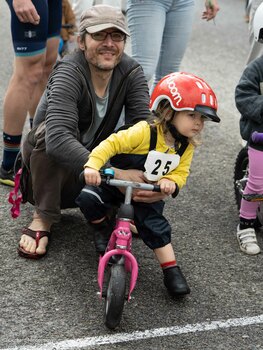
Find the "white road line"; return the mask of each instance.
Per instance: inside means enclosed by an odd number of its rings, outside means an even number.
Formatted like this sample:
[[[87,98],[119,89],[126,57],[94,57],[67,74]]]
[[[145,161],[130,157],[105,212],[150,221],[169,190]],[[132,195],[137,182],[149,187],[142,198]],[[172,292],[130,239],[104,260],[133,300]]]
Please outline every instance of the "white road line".
[[[152,338],[179,335],[182,334],[200,332],[229,328],[234,327],[242,327],[250,325],[263,324],[263,314],[254,317],[234,318],[226,320],[207,322],[192,324],[188,324],[184,326],[178,326],[141,331],[138,331],[130,333],[121,333],[107,336],[91,337],[63,341],[54,343],[52,342],[41,345],[16,347],[12,348],[5,348],[7,349],[0,348],[0,350],[65,350],[87,348],[92,346],[134,341],[139,340],[143,340]]]

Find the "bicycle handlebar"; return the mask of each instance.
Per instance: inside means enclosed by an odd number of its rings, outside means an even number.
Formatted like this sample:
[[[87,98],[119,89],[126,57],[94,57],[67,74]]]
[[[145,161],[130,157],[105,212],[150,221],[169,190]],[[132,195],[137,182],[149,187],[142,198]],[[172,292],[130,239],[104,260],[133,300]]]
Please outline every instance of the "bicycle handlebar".
[[[161,192],[160,186],[152,184],[135,182],[123,180],[119,180],[111,178],[103,173],[103,172],[104,171],[100,172],[102,177],[101,182],[117,187],[129,187],[129,186],[135,189],[147,190],[155,192]],[[82,171],[79,176],[79,180],[84,186],[85,184],[84,171]]]
[[[263,145],[263,133],[262,133],[255,131],[254,131],[251,136],[251,138],[252,142],[257,143],[262,143]]]
[[[150,191],[157,192],[161,192],[160,186],[158,185],[151,184],[147,183],[142,183],[129,181],[123,180],[112,179],[102,178],[102,182],[110,185],[116,187],[130,187],[134,189],[148,190]]]
[[[135,182],[130,181],[113,179],[114,173],[115,172],[111,169],[105,169],[101,171],[100,172],[100,173],[102,177],[102,182],[106,183],[112,186],[119,187],[130,187],[134,189],[146,190],[156,192],[161,192],[160,186],[152,184]],[[79,180],[83,185],[84,186],[85,184],[84,171],[82,171],[79,176]],[[179,191],[179,188],[177,184],[174,193],[171,195],[173,199],[174,198],[178,195]],[[108,171],[110,170],[111,175],[107,174],[104,173]]]

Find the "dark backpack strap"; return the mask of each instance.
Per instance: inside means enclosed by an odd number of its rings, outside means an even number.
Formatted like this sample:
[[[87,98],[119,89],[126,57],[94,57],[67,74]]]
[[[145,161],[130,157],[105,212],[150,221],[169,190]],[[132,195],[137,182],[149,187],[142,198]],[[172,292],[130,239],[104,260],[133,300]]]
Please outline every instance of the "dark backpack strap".
[[[157,131],[156,127],[150,126],[150,140],[149,151],[154,150],[156,148],[157,138]]]
[[[121,126],[115,131],[113,132],[117,132],[116,133],[120,131],[125,130],[133,126],[135,124],[125,124]]]
[[[187,147],[189,144],[189,142],[187,141],[183,141],[181,144],[181,145],[178,151],[177,150],[177,154],[181,157],[185,151]]]
[[[156,127],[152,126],[150,126],[150,142],[149,151],[154,150],[156,148],[157,140],[157,131]],[[181,157],[185,151],[189,144],[189,142],[185,140],[181,143],[181,145],[178,151],[177,150],[177,154]]]
[[[156,127],[152,126],[150,126],[150,140],[149,151],[154,150],[156,148],[157,138],[157,131]],[[128,129],[129,127],[134,126],[131,124],[126,124],[118,128],[116,132],[120,132],[119,131]]]

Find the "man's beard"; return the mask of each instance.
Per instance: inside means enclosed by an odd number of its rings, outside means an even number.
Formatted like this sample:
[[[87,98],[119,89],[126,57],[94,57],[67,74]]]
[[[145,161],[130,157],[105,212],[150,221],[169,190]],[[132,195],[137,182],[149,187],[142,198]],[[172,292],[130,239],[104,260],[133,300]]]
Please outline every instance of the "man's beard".
[[[98,61],[93,62],[92,60],[88,60],[88,63],[93,66],[96,71],[101,72],[109,72],[114,70],[114,69],[119,63],[121,59],[121,57],[119,57],[116,61],[109,65],[109,64],[102,63],[97,60]]]
[[[111,65],[109,65],[106,63],[101,63],[100,64],[99,55],[105,52],[111,52],[115,54],[116,54],[116,50],[112,50],[106,49],[108,50],[102,49],[101,49],[95,53],[98,55],[97,59],[96,56],[94,61],[92,58],[87,57],[87,54],[85,54],[87,60],[89,64],[90,64],[98,71],[104,71],[106,72],[111,71],[119,64],[122,55],[118,56],[114,62],[113,61]]]
[[[120,61],[116,62],[110,66],[106,66],[102,64],[98,63],[95,65],[94,66],[97,70],[102,71],[112,71],[116,66],[119,62]]]

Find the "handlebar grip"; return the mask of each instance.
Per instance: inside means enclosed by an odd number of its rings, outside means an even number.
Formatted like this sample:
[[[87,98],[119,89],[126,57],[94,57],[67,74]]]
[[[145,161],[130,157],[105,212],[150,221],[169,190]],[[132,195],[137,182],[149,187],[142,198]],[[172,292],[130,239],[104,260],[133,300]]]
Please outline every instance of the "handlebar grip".
[[[109,168],[110,169],[104,169],[100,170],[101,178],[101,182],[106,183],[110,180],[109,179],[114,177],[114,172],[113,170]],[[84,169],[79,175],[79,181],[84,187],[86,184],[84,174]]]
[[[153,185],[153,190],[151,191],[156,192],[161,192],[161,190],[159,185]]]
[[[107,172],[108,169],[105,170],[101,170],[100,172],[102,176],[101,177],[101,182],[104,183],[109,183],[110,179],[114,177],[114,172],[110,169],[112,171]],[[79,181],[84,187],[86,184],[84,174],[84,169],[79,175]],[[160,186],[158,185],[151,185],[153,186],[152,191],[155,192],[161,192]],[[178,195],[179,191],[179,188],[177,184],[176,187],[176,188],[173,194],[172,193],[172,198],[174,198]],[[106,175],[105,173],[106,171]],[[263,136],[263,133],[262,134]]]
[[[179,188],[177,184],[176,183],[176,188],[174,192],[173,192],[171,196],[173,197],[171,198],[175,198],[178,194],[179,192]],[[160,186],[158,185],[152,185],[154,186],[153,191],[154,192],[161,192]]]
[[[177,196],[179,193],[179,188],[177,184],[176,183],[176,188],[172,195],[172,198],[178,197]]]
[[[256,143],[260,143],[263,144],[263,133],[262,133],[255,131],[254,131],[251,136],[251,138],[252,142]]]

